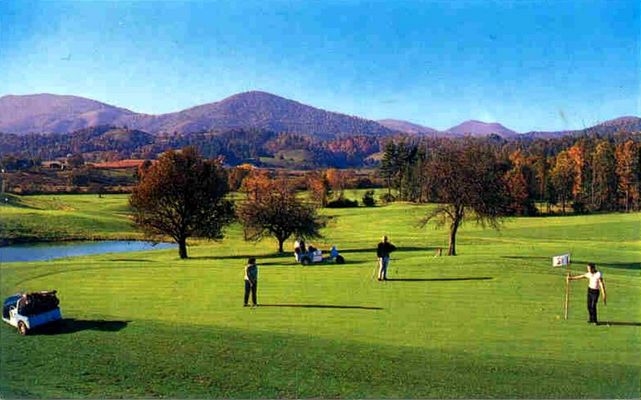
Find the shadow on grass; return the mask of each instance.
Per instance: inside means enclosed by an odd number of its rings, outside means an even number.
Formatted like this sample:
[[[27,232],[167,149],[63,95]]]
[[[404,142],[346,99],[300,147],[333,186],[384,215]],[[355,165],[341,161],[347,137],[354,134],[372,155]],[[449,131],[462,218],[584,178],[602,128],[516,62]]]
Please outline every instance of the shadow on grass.
[[[637,270],[641,269],[641,262],[623,263],[612,263],[596,262],[597,268],[601,267],[618,269]],[[504,256],[501,258],[512,259],[532,260],[536,259],[549,261],[551,263],[553,257],[531,256]],[[581,264],[586,265],[590,262],[595,262],[593,261],[589,261],[577,260],[571,259],[572,264]]]
[[[641,326],[641,322],[630,322],[610,321],[601,321],[597,323],[597,325],[616,326]]]
[[[116,332],[125,328],[130,321],[110,320],[81,320],[70,318],[65,318],[58,322],[33,329],[30,333],[30,335],[50,335],[69,334],[88,330],[108,332]]]
[[[302,264],[294,260],[294,253],[289,253],[276,253],[261,255],[246,255],[224,256],[209,256],[189,257],[189,259],[200,260],[239,260],[246,262],[251,257],[257,258],[256,259],[258,266],[270,266],[274,265],[283,266],[302,266]],[[313,263],[306,267],[321,266],[342,266],[330,261],[323,261],[325,262]],[[347,259],[343,265],[349,265],[364,264],[371,261],[354,261]],[[285,261],[270,261],[262,262],[261,259],[274,259],[283,260]],[[324,253],[326,257],[329,253]]]
[[[466,277],[462,278],[388,278],[387,281],[413,282],[431,282],[452,281],[462,281],[485,280],[492,280],[492,277]]]
[[[338,309],[351,309],[374,310],[384,310],[380,307],[361,306],[339,305],[334,305],[312,304],[260,304],[260,307],[282,307],[305,308],[315,308]]]
[[[421,251],[434,252],[438,247],[420,247],[404,246],[406,247],[401,246],[396,248],[395,254],[399,252],[408,252]],[[369,253],[376,254],[376,245],[374,244],[371,248],[367,248],[351,249],[340,250],[340,254],[347,253]]]
[[[243,255],[223,256],[190,256],[189,259],[194,260],[243,260],[247,261],[251,257],[256,258],[258,263],[265,265],[265,263],[261,263],[260,260],[262,258],[293,258],[293,252],[289,252],[281,253],[276,252],[276,253],[256,255],[256,254]]]

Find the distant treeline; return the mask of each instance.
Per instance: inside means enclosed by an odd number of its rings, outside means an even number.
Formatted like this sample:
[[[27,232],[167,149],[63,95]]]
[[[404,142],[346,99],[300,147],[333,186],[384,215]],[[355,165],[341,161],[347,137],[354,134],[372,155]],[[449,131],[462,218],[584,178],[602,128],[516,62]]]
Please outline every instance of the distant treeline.
[[[382,139],[374,136],[352,136],[320,141],[310,136],[275,132],[256,129],[244,129],[221,131],[214,131],[186,134],[167,134],[153,135],[137,130],[104,126],[84,129],[68,134],[40,134],[18,135],[0,133],[0,155],[11,168],[15,163],[7,163],[7,156],[14,160],[23,160],[17,166],[26,167],[45,160],[52,160],[71,155],[79,154],[88,162],[116,161],[126,159],[154,159],[167,150],[194,146],[205,157],[212,158],[222,156],[226,164],[233,165],[248,163],[258,166],[268,166],[260,159],[284,157],[283,153],[303,150],[304,157],[295,160],[290,166],[305,169],[311,169],[321,167],[359,167],[376,164],[374,160],[367,160],[368,156],[380,151]]]
[[[423,136],[400,134],[393,136],[356,135],[335,137],[323,140],[309,135],[290,133],[278,133],[273,131],[257,129],[240,129],[182,134],[177,133],[153,135],[142,131],[120,127],[101,126],[79,130],[66,134],[40,134],[18,135],[0,133],[0,158],[6,168],[26,169],[43,161],[65,158],[73,155],[80,156],[87,162],[110,162],[128,159],[157,159],[159,155],[168,150],[193,146],[206,158],[224,157],[224,164],[232,166],[247,163],[257,166],[303,169],[332,168],[357,168],[377,166],[388,141],[427,144],[463,140],[443,137],[438,134]],[[482,139],[499,147],[529,149],[534,149],[535,154],[555,155],[558,149],[571,147],[576,141],[586,137],[590,140],[607,139],[614,143],[628,137],[635,138],[639,132],[636,125],[619,124],[615,126],[604,126],[569,133],[559,138],[524,136],[508,141],[495,134]]]
[[[542,204],[548,208],[556,205],[564,212],[571,209],[576,212],[623,210],[641,210],[641,131],[588,131],[553,139],[525,137],[514,140],[506,140],[497,135],[481,138],[446,138],[435,135],[425,136],[407,135],[385,136],[349,136],[320,141],[311,136],[252,129],[201,132],[187,135],[177,134],[152,135],[142,131],[110,127],[96,127],[65,134],[20,136],[0,133],[0,165],[5,171],[38,170],[43,161],[64,158],[67,167],[78,168],[86,162],[116,161],[126,159],[153,160],[167,150],[193,146],[206,158],[222,158],[228,166],[247,164],[262,167],[279,167],[269,162],[288,161],[283,166],[293,169],[359,168],[379,166],[381,174],[359,183],[357,187],[369,187],[378,182],[388,188],[387,200],[396,199],[417,202],[438,202],[439,174],[435,169],[439,157],[444,157],[444,149],[463,146],[481,146],[493,154],[511,202],[510,213],[517,215],[534,215]],[[67,185],[76,186],[95,184],[119,186],[124,182],[119,176],[95,179],[89,173],[69,172]],[[240,181],[241,176],[232,171],[232,181]],[[327,184],[315,184],[319,189]]]
[[[453,140],[447,139],[406,139],[388,142],[385,146],[380,170],[391,197],[405,201],[424,202],[440,202],[438,188],[445,184],[437,167],[445,149],[457,146],[482,147],[493,155],[510,201],[508,213],[514,215],[535,215],[538,209],[535,204],[560,207],[562,212],[571,209],[576,213],[595,211],[632,211],[641,209],[641,133],[620,132],[606,135],[586,135],[578,137],[569,136],[556,139],[506,142],[497,138]]]

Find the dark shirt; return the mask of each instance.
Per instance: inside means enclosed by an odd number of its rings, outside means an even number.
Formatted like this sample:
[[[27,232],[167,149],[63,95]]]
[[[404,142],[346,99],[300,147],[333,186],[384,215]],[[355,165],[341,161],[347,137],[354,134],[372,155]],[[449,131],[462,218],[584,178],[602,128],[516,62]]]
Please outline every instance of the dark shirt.
[[[388,242],[381,242],[378,244],[377,251],[377,257],[382,258],[389,257],[390,253],[396,250],[396,247],[392,244]]]
[[[245,280],[251,281],[252,282],[256,282],[257,280],[258,273],[258,269],[256,264],[248,264],[245,268]]]

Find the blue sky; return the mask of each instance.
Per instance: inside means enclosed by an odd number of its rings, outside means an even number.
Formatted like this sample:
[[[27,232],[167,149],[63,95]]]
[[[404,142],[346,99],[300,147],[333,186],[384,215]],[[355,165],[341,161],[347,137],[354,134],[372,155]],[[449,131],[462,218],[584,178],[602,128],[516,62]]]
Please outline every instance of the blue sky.
[[[83,96],[145,113],[164,113],[214,101],[242,91],[263,90],[317,107],[372,119],[396,118],[444,129],[469,119],[500,122],[517,131],[581,128],[622,115],[641,115],[641,8],[639,0],[583,1],[256,1],[177,2],[125,1],[43,2],[0,0],[0,94],[56,93]]]

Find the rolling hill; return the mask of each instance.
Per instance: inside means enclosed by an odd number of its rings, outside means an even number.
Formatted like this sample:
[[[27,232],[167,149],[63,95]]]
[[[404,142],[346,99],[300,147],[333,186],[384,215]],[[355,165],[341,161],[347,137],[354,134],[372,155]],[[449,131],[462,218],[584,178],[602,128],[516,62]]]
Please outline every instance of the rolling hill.
[[[613,119],[581,130],[516,132],[497,122],[490,123],[474,120],[467,121],[443,131],[397,119],[370,120],[317,108],[262,91],[251,91],[234,95],[219,101],[197,106],[177,112],[155,115],[144,114],[81,97],[48,94],[10,95],[0,97],[0,132],[22,135],[30,133],[53,133],[64,134],[87,128],[102,126],[125,127],[155,134],[168,133],[191,134],[195,132],[257,129],[280,133],[293,133],[313,136],[322,140],[343,136],[365,135],[370,136],[384,136],[400,133],[457,137],[468,136],[481,137],[496,134],[506,139],[523,138],[527,139],[548,138],[587,133],[609,134],[619,131],[641,131],[641,118],[629,116]]]
[[[490,123],[474,120],[469,120],[448,129],[446,133],[456,136],[462,136],[469,135],[477,137],[482,136],[487,136],[492,134],[496,134],[504,138],[512,138],[518,136],[518,133],[505,127],[499,123]]]
[[[81,97],[44,94],[21,96],[5,96],[0,99],[0,132],[21,134],[32,133],[65,133],[84,128],[102,125],[126,126],[152,133],[172,132],[189,133],[216,130],[257,128],[274,131],[307,134],[324,138],[339,135],[390,135],[393,131],[373,121],[338,113],[326,111],[264,92],[254,91],[237,94],[217,102],[201,105],[178,112],[158,115],[141,114]]]
[[[395,131],[406,133],[419,134],[435,134],[440,132],[435,129],[417,124],[406,121],[393,119],[383,119],[376,121],[380,124],[386,127]]]
[[[36,94],[19,96],[9,95],[0,97],[0,132],[21,134],[34,133],[65,133],[88,127],[103,125],[120,125],[129,118],[135,116],[134,112],[89,99],[75,96],[66,96],[47,94]]]

